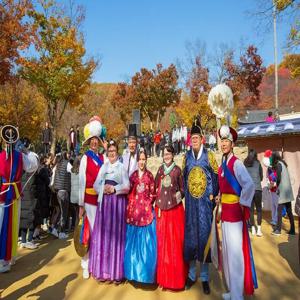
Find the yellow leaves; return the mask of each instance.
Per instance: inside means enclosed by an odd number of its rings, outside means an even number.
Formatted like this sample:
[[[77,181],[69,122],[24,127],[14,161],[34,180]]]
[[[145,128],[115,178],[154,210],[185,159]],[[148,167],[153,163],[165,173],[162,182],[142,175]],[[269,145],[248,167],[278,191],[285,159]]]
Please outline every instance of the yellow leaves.
[[[42,121],[44,123],[46,106],[44,100],[34,87],[33,87],[27,82],[22,80],[14,84],[6,84],[0,87],[0,119],[2,124],[11,124],[17,126],[19,129],[21,136],[26,136],[33,140],[37,140],[39,137]]]
[[[206,94],[200,94],[198,102],[194,102],[185,92],[180,102],[175,108],[175,110],[183,122],[190,128],[192,124],[195,116],[199,113],[201,116],[201,121],[203,128],[213,128],[215,125],[215,118],[210,109],[207,103],[207,98]]]
[[[276,0],[274,1],[275,3],[276,9],[279,11],[283,11],[285,9],[290,5],[292,4],[294,0]]]

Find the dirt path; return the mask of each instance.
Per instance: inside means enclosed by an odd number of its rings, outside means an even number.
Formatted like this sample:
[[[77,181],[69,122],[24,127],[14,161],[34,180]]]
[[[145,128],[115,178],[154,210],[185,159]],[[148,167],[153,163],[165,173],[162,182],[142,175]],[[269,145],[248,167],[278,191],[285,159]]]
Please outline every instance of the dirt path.
[[[198,299],[221,299],[220,295],[224,290],[220,276],[211,265],[211,286],[212,292],[209,297],[202,294],[201,283],[199,282],[188,291],[174,293],[162,290],[154,286],[148,287],[135,287],[129,283],[119,285],[99,283],[93,279],[85,280],[81,279],[81,270],[78,258],[73,248],[72,240],[63,241],[48,237],[38,249],[33,251],[22,249],[16,264],[9,273],[0,274],[0,299],[45,299],[50,300],[69,299],[126,300],[141,299],[145,300]],[[254,299],[276,300],[289,299],[300,299],[300,276],[299,265],[297,261],[297,242],[298,236],[289,236],[283,233],[281,237],[270,236],[271,228],[265,221],[263,224],[264,236],[251,238],[254,252],[259,284],[259,288],[256,292]]]

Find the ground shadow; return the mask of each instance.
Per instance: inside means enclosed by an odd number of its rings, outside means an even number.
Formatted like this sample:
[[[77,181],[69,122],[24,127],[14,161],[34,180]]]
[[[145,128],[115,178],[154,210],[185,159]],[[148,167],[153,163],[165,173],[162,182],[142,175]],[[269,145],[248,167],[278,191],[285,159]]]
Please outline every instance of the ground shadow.
[[[299,254],[298,251],[298,235],[289,235],[288,240],[288,242],[284,242],[279,244],[278,246],[279,250],[279,254],[287,261],[292,271],[299,280],[300,278],[300,265],[298,259]]]
[[[156,284],[148,284],[142,283],[135,281],[128,281],[128,283],[132,285],[135,288],[140,289],[146,291],[153,291],[157,289],[158,287],[158,285]]]
[[[4,298],[8,300],[13,299],[11,300],[19,299],[25,294],[35,289],[45,281],[48,276],[49,275],[42,275],[34,279],[30,284],[23,286],[24,287],[18,289],[7,296]]]
[[[44,289],[33,294],[28,295],[28,297],[39,297],[36,299],[48,299],[46,300],[55,299],[66,299],[65,294],[68,283],[74,280],[78,277],[78,274],[74,273],[67,276],[60,281]]]
[[[26,250],[27,253],[21,255],[21,257],[17,259],[16,264],[12,266],[10,272],[0,274],[0,290],[4,290],[14,283],[36,272],[42,268],[50,262],[55,256],[58,253],[59,249],[68,247],[71,243],[71,239],[67,240],[63,240],[55,239],[51,236],[42,241],[43,247],[41,244],[39,249],[33,250]],[[28,265],[28,261],[31,261],[32,263]],[[44,250],[44,247],[47,247],[47,251]]]

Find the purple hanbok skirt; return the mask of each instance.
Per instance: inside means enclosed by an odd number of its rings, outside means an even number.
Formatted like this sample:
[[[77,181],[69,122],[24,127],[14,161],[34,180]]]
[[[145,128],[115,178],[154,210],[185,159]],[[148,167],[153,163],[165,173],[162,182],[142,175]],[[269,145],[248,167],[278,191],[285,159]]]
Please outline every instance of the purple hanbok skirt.
[[[124,278],[124,256],[126,232],[126,224],[125,217],[127,201],[126,195],[118,195],[114,194],[110,195],[104,194],[100,210],[98,205],[94,227],[90,244],[89,257],[89,271],[94,278],[98,280],[119,281]]]

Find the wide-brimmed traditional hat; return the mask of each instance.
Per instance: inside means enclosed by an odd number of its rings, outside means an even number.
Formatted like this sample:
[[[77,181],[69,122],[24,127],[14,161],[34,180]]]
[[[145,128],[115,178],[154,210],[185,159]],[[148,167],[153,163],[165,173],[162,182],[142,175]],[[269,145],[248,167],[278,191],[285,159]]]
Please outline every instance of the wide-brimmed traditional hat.
[[[101,120],[100,117],[96,116],[95,116],[90,119],[88,124],[85,125],[84,130],[84,138],[83,145],[87,145],[92,137],[95,137],[101,140],[102,128]]]
[[[226,125],[222,125],[220,129],[218,130],[218,134],[221,140],[226,139],[230,140],[232,142],[236,142],[238,135],[235,129]]]

